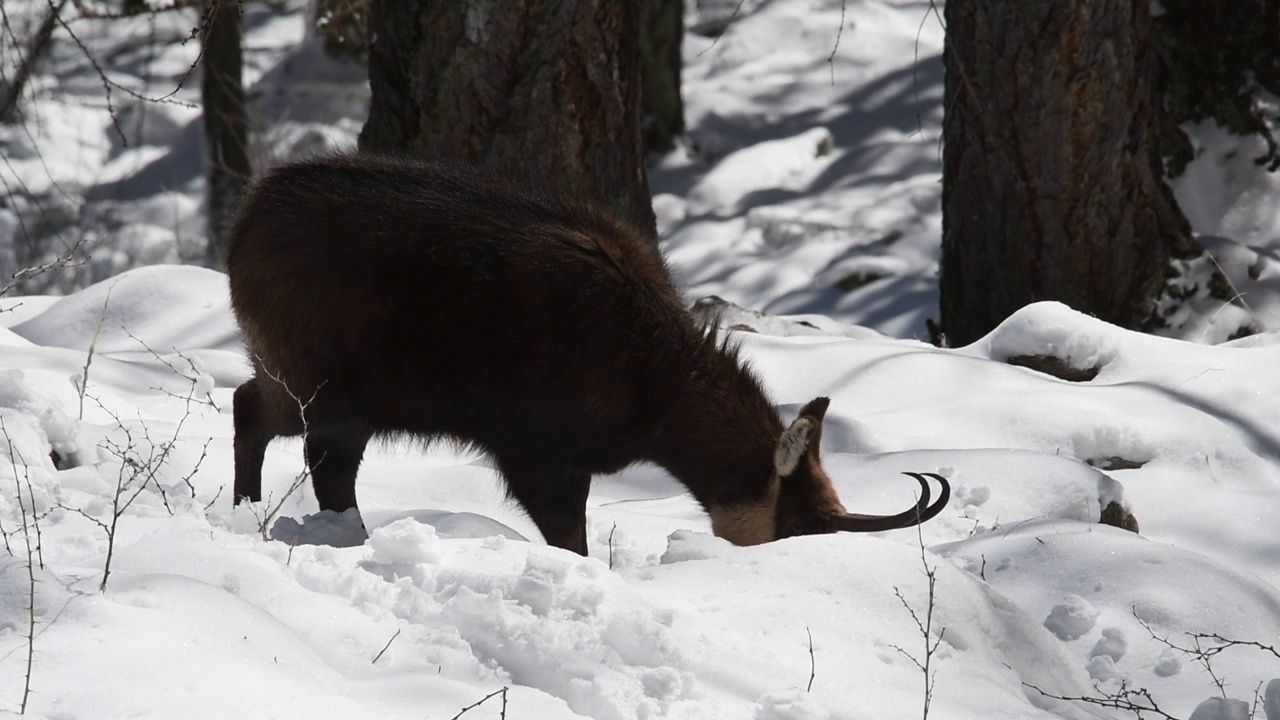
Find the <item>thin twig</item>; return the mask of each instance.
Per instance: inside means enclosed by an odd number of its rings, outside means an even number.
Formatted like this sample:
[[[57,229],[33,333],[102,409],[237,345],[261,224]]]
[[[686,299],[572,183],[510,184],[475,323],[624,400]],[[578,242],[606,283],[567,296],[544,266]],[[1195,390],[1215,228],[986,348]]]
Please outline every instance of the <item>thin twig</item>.
[[[614,522],[608,537],[608,542],[609,558],[608,567],[612,570],[615,564],[615,557],[614,534],[617,528],[617,523]]]
[[[2,519],[0,517],[0,538],[3,539],[5,551],[10,557],[15,557],[10,543],[9,536],[10,534],[4,530]]]
[[[1191,640],[1191,648],[1181,645],[1158,633],[1131,608],[1132,615],[1154,640],[1175,651],[1189,655],[1203,666],[1222,696],[1226,698],[1226,681],[1217,674],[1212,665],[1212,658],[1225,650],[1235,647],[1247,647],[1259,650],[1280,658],[1280,651],[1275,647],[1254,641],[1240,641],[1227,638],[1215,633],[1185,633]],[[1118,688],[1112,691],[1105,691],[1095,684],[1096,696],[1066,696],[1049,693],[1032,684],[1023,682],[1024,686],[1033,690],[1048,698],[1062,701],[1077,702],[1130,712],[1140,719],[1149,713],[1167,720],[1180,720],[1176,717],[1164,711],[1146,688],[1134,689],[1128,686],[1127,681],[1122,680]],[[1255,690],[1255,711],[1251,716],[1256,716],[1256,706],[1259,695]],[[1215,645],[1208,647],[1203,646],[1203,641],[1212,641]]]
[[[302,428],[301,436],[304,450],[304,467],[273,507],[269,496],[267,500],[268,510],[259,520],[259,533],[265,541],[271,520],[279,513],[287,499],[307,482],[315,468],[322,462],[324,458],[309,458],[306,450],[309,433],[309,424],[307,418],[307,409],[315,400],[320,390],[325,386],[326,382],[321,382],[305,402],[292,391],[280,377],[263,366],[262,371],[267,377],[280,385],[288,396],[297,404]]]
[[[375,656],[371,662],[371,664],[375,664],[383,655],[395,640],[401,633],[401,629],[397,629],[395,633],[388,641],[379,653]]]
[[[106,73],[87,46],[76,34],[65,20],[56,14],[55,19],[80,49],[97,73],[102,82],[105,93],[105,100],[110,120],[124,148],[129,146],[128,139],[120,125],[113,102],[111,93],[112,87],[123,87],[106,77]],[[52,7],[52,0],[48,0],[50,7]]]
[[[189,410],[175,425],[172,436],[161,443],[152,438],[149,427],[139,417],[140,437],[113,411],[96,398],[90,396],[113,421],[124,436],[123,443],[109,437],[99,446],[119,461],[116,486],[112,500],[110,520],[106,521],[95,519],[82,509],[67,508],[96,523],[107,535],[107,549],[99,592],[105,592],[113,560],[117,527],[120,519],[149,486],[154,486],[168,512],[173,513],[165,488],[160,482],[159,473],[168,463],[178,444],[182,429],[191,414]],[[187,483],[199,468],[205,458],[203,454],[186,478]],[[144,459],[141,449],[145,444],[147,451]]]
[[[456,715],[449,720],[458,720],[464,714],[478,707],[487,701],[495,697],[500,695],[502,700],[502,708],[500,718],[505,720],[506,716],[507,702],[507,694],[509,687],[505,686],[500,689],[493,692],[471,705],[465,707]]]
[[[1222,647],[1212,649],[1209,655],[1211,656],[1216,654],[1231,647],[1251,647],[1270,654],[1280,659],[1280,650],[1273,646],[1268,645],[1255,641],[1245,641],[1230,639],[1224,637],[1216,633],[1194,633],[1193,636],[1200,639],[1210,639],[1216,642],[1222,643]]]
[[[806,692],[811,692],[816,675],[816,667],[813,640],[810,628],[806,626],[806,632],[808,636],[808,648],[810,659],[810,674],[806,690]]]
[[[63,504],[59,504],[56,506],[67,512],[77,514],[96,525],[105,532],[109,531],[109,526],[105,523],[89,514],[81,508],[70,506]]]
[[[1103,693],[1100,688],[1095,687],[1100,696],[1066,696],[1049,693],[1030,683],[1022,682],[1023,686],[1035,691],[1044,697],[1060,701],[1077,702],[1134,713],[1141,720],[1145,713],[1152,713],[1166,720],[1181,720],[1161,709],[1146,688],[1131,689],[1123,679],[1118,689],[1108,694]]]
[[[218,490],[210,501],[202,508],[207,511],[214,506],[218,498],[225,487],[225,485],[221,485],[223,486],[219,486]]]
[[[19,284],[50,271],[80,264],[84,261],[77,256],[85,242],[82,234],[72,246],[55,259],[42,264],[22,269],[14,273],[6,283],[0,287],[0,297],[4,296]],[[24,229],[25,236],[31,234]],[[21,214],[17,214],[21,224]]]
[[[206,392],[204,399],[198,401],[194,400],[194,392],[199,383],[201,373],[193,360],[174,347],[174,354],[179,358],[187,363],[190,373],[178,368],[175,364],[161,355],[143,340],[133,334],[126,327],[125,331],[126,335],[143,347],[153,358],[170,369],[174,374],[186,381],[192,386],[186,396],[171,392],[160,387],[152,387],[151,389],[168,395],[175,398],[186,400],[189,413],[192,401],[207,405],[220,413],[220,409],[213,399],[211,393]]]
[[[737,18],[745,0],[738,0],[729,19],[724,25],[720,32],[716,34],[710,46],[698,53],[699,57],[708,52],[715,47],[721,37],[727,32],[729,28]]]
[[[202,447],[202,451],[191,471],[181,478],[182,482],[188,487],[192,499],[194,500],[197,494],[192,479],[202,465],[208,454],[208,448],[214,438],[210,437],[204,443]]]
[[[1205,254],[1215,267],[1220,275],[1234,294],[1214,314],[1207,325],[1200,341],[1204,342],[1208,335],[1210,329],[1214,324],[1221,313],[1227,306],[1238,301],[1248,314],[1254,326],[1259,331],[1263,331],[1263,326],[1255,312],[1245,299],[1245,294],[1237,288],[1223,267],[1212,253],[1206,252]]]
[[[30,471],[29,466],[24,466],[24,480],[27,488],[28,496],[32,510],[32,524],[35,530],[36,536],[36,556],[41,570],[45,570],[45,565],[43,557],[43,540],[39,522],[41,515],[35,511],[36,504],[30,477]]]
[[[841,16],[836,38],[833,48],[827,60],[830,72],[830,81],[833,86],[835,85],[834,68],[834,60],[839,48],[844,26],[845,25],[847,0],[842,0],[841,5]]]
[[[1158,635],[1150,624],[1137,615],[1136,609],[1131,608],[1131,614],[1153,639],[1171,649],[1189,656],[1203,667],[1223,698],[1227,698],[1226,679],[1220,676],[1213,666],[1212,659],[1217,655],[1231,648],[1244,647],[1256,649],[1280,659],[1280,651],[1275,647],[1255,641],[1243,641],[1230,639],[1216,633],[1183,633],[1191,640],[1191,646],[1187,647],[1176,643],[1167,636]],[[1207,647],[1203,643],[1207,641],[1215,644]]]
[[[932,699],[937,668],[932,667],[932,660],[942,641],[945,634],[944,627],[935,639],[931,636],[934,611],[936,606],[936,567],[928,565],[920,523],[916,524],[921,561],[927,580],[927,606],[923,622],[907,601],[898,587],[894,586],[894,592],[913,620],[924,639],[924,657],[922,661],[899,646],[889,645],[922,670],[924,689],[922,720],[928,720]]]
[[[65,20],[59,16],[55,20],[66,32],[88,61],[99,78],[104,90],[108,113],[114,128],[123,146],[129,146],[128,139],[120,124],[112,98],[112,90],[117,89],[134,99],[150,103],[172,104],[192,108],[198,107],[193,104],[173,99],[182,89],[188,79],[199,65],[204,51],[201,46],[196,58],[178,80],[174,88],[166,94],[155,97],[149,97],[109,78],[106,72],[86,43],[79,37]],[[212,17],[212,13],[227,0],[215,0],[211,4],[210,10],[203,15],[198,24],[182,42],[184,44],[197,37]],[[47,0],[50,6],[53,7],[53,0]]]
[[[18,102],[39,58],[47,47],[58,18],[67,0],[58,0],[56,5],[51,4],[48,12],[32,39],[25,57],[19,65],[12,80],[8,83],[0,100],[0,122],[5,121],[14,115],[17,109]]]
[[[88,382],[90,366],[92,362],[103,325],[104,325],[111,293],[117,283],[112,283],[108,288],[103,304],[98,324],[87,351],[86,359],[77,387],[79,398],[79,420],[84,420],[84,400]]]
[[[23,693],[20,708],[20,714],[24,714],[29,700],[34,656],[35,616],[34,603],[36,584],[34,572],[34,554],[32,549],[28,510],[23,501],[17,466],[16,452],[2,414],[0,414],[0,431],[5,437],[14,477],[17,501],[21,517],[21,526],[26,547],[28,579],[28,624],[26,670]],[[29,487],[29,468],[24,460],[24,467]],[[31,518],[35,517],[34,497],[32,497]]]

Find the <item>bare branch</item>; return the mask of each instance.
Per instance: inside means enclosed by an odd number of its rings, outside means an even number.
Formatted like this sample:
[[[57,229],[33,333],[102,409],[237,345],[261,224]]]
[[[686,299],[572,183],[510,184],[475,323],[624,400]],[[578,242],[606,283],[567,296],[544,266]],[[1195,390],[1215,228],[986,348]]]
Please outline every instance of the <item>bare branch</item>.
[[[609,553],[609,557],[608,566],[610,570],[614,569],[615,561],[615,556],[614,535],[617,528],[617,524],[615,521],[611,528],[607,541]]]
[[[1150,624],[1137,615],[1136,609],[1131,608],[1131,614],[1153,639],[1171,649],[1189,656],[1203,667],[1223,698],[1227,698],[1226,679],[1219,676],[1212,664],[1212,659],[1219,654],[1231,648],[1244,647],[1256,649],[1270,654],[1280,660],[1280,651],[1275,647],[1255,641],[1243,641],[1226,638],[1216,633],[1183,633],[1190,641],[1190,646],[1179,645],[1167,636],[1159,635]]]
[[[100,591],[105,592],[113,560],[117,527],[120,519],[149,487],[153,487],[165,508],[171,515],[174,511],[164,486],[160,481],[160,472],[169,463],[179,441],[182,429],[191,414],[189,409],[175,425],[172,435],[160,442],[153,437],[149,426],[139,417],[136,430],[124,422],[122,418],[96,398],[89,396],[116,424],[116,428],[123,436],[123,441],[108,436],[99,447],[119,462],[115,489],[112,499],[110,519],[100,521],[81,509],[62,506],[67,510],[77,513],[98,525],[107,536],[107,548]],[[196,494],[189,480],[198,470],[207,455],[208,440],[203,453],[182,481]]]
[[[698,53],[699,57],[708,52],[715,47],[720,39],[737,18],[743,5],[746,0],[738,0],[730,17],[721,30],[714,38],[710,46]]]
[[[6,122],[12,118],[16,112],[18,102],[39,58],[48,44],[60,14],[67,0],[58,0],[57,4],[50,3],[49,10],[32,39],[25,56],[19,65],[13,79],[4,89],[4,93],[0,97],[0,122]]]
[[[16,496],[21,518],[21,527],[26,547],[26,563],[28,574],[28,625],[26,669],[22,699],[20,707],[20,714],[24,714],[29,700],[34,656],[35,616],[34,602],[36,585],[34,570],[34,561],[35,555],[31,543],[31,523],[35,522],[34,496],[32,494],[30,513],[22,497],[22,490],[17,465],[16,452],[2,414],[0,414],[0,430],[6,441],[14,477]],[[24,460],[23,464],[29,492],[30,488],[29,468]]]
[[[203,508],[206,512],[215,505],[217,500],[220,496],[224,488],[225,490],[225,485],[219,486],[219,488],[212,499]]]
[[[478,707],[487,701],[497,696],[501,696],[502,702],[502,708],[500,716],[503,720],[506,718],[507,700],[507,695],[509,687],[505,686],[500,689],[493,692],[471,705],[465,707],[450,720],[457,720],[469,711]]]
[[[83,53],[97,73],[103,84],[108,113],[112,123],[123,146],[128,147],[128,139],[120,125],[112,99],[112,87],[123,87],[108,78],[105,72],[85,43],[77,35],[60,15],[55,15],[56,21],[66,32]],[[53,0],[48,0],[51,6]]]
[[[924,640],[923,661],[897,645],[889,645],[912,662],[922,673],[924,680],[924,691],[922,720],[928,720],[933,694],[936,668],[932,666],[932,660],[938,649],[945,633],[944,627],[935,639],[932,635],[933,616],[936,605],[936,567],[928,564],[921,528],[916,525],[921,562],[927,579],[927,606],[923,621],[907,601],[898,587],[894,586],[894,592],[915,623]]]
[[[181,369],[154,349],[147,343],[126,328],[126,335],[146,350],[154,359],[168,368],[176,375],[194,385],[198,384],[200,373],[193,360],[173,347],[173,352],[177,357],[186,362],[191,374],[188,374],[187,370]],[[216,410],[220,410],[217,405],[212,399],[212,396],[206,393],[206,400],[200,401]],[[152,389],[183,400],[183,396],[172,393],[158,387],[152,387]]]
[[[1222,644],[1222,647],[1212,648],[1209,654],[1211,656],[1231,647],[1251,647],[1268,653],[1280,659],[1280,653],[1275,646],[1268,645],[1255,641],[1246,641],[1230,639],[1224,637],[1216,633],[1193,633],[1192,636],[1198,639],[1209,639]]]
[[[1118,689],[1110,694],[1104,694],[1098,687],[1099,696],[1066,696],[1049,693],[1032,684],[1023,682],[1024,687],[1030,688],[1045,697],[1061,701],[1077,702],[1134,713],[1137,718],[1141,720],[1149,713],[1166,720],[1181,720],[1175,716],[1169,714],[1160,708],[1148,690],[1144,688],[1132,689],[1123,680]]]
[[[847,0],[841,0],[841,16],[834,45],[830,54],[827,60],[831,76],[831,83],[834,87],[835,82],[834,71],[834,60],[839,48],[842,36],[846,18],[847,6]]]
[[[370,664],[375,664],[383,655],[395,640],[401,633],[401,629],[397,629],[397,630],[382,649],[372,660]]]
[[[107,524],[90,515],[82,509],[62,504],[59,504],[58,507],[63,510],[68,512],[77,514],[96,525],[105,532],[108,532],[110,528]]]
[[[196,489],[191,481],[194,476],[202,465],[208,454],[208,450],[213,438],[209,438],[203,443],[201,454],[194,465],[191,471],[181,478],[182,482],[186,485],[190,492],[192,500],[196,497]],[[221,488],[219,488],[218,495],[221,491]]]
[[[111,293],[115,286],[113,282],[108,288],[103,304],[99,320],[93,337],[87,351],[86,359],[81,376],[76,384],[79,397],[79,410],[78,419],[84,420],[84,401],[87,388],[90,367],[106,316]]]
[[[39,522],[43,517],[47,516],[47,511],[44,516],[34,510],[36,506],[33,489],[31,483],[29,467],[24,467],[24,479],[28,494],[32,511],[32,526],[34,527],[36,535],[36,557],[38,561],[40,569],[43,571],[45,567],[43,556],[43,540]]]
[[[1223,698],[1227,697],[1225,679],[1219,676],[1212,666],[1212,658],[1225,650],[1236,647],[1248,647],[1268,653],[1280,659],[1280,652],[1274,647],[1259,642],[1233,640],[1214,633],[1184,633],[1191,641],[1189,646],[1180,644],[1157,632],[1131,608],[1132,615],[1154,640],[1177,652],[1190,656],[1203,666]],[[1161,708],[1146,687],[1134,689],[1123,680],[1115,691],[1105,691],[1096,685],[1097,696],[1066,696],[1049,693],[1029,683],[1022,684],[1048,698],[1064,701],[1084,703],[1133,713],[1140,720],[1148,715],[1169,720],[1180,720]],[[1259,690],[1255,690],[1255,712],[1259,697]],[[1206,641],[1214,644],[1205,646]]]
[[[70,248],[53,260],[36,266],[22,269],[14,273],[6,283],[0,287],[0,297],[4,296],[14,288],[24,282],[47,272],[83,263],[83,259],[78,256],[85,243],[83,234],[76,241]]]
[[[297,404],[302,428],[301,436],[304,450],[304,468],[295,478],[287,490],[272,507],[270,497],[266,500],[269,510],[259,518],[259,532],[265,541],[269,525],[282,508],[286,500],[307,483],[314,468],[323,462],[324,457],[314,459],[306,456],[307,439],[309,435],[309,424],[307,418],[307,410],[326,383],[322,382],[316,387],[309,398],[304,401],[291,390],[279,375],[273,373],[263,365],[262,372],[274,382],[280,385],[288,396]]]
[[[811,692],[813,683],[816,676],[816,664],[814,651],[812,634],[810,628],[806,627],[806,632],[808,636],[808,648],[810,659],[810,674],[806,690],[806,692]]]

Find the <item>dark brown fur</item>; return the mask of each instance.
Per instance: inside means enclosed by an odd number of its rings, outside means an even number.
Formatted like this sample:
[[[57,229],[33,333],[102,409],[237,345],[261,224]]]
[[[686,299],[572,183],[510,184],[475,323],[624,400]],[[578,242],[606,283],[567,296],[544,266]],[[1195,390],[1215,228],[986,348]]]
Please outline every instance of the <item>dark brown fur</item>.
[[[785,427],[754,375],[686,311],[657,250],[634,230],[588,205],[538,194],[467,167],[347,154],[291,164],[270,171],[250,190],[230,239],[228,266],[232,302],[256,376],[235,391],[235,500],[260,501],[262,455],[272,437],[303,433],[299,401],[306,402],[306,454],[320,508],[339,511],[356,506],[355,475],[368,439],[387,434],[453,438],[492,453],[513,497],[523,506],[549,543],[586,554],[585,507],[591,477],[641,461],[657,463],[672,473],[712,515],[715,532],[739,543],[762,542],[793,534],[828,531],[829,514],[844,512],[817,460],[817,430],[793,477],[780,484],[773,457]],[[806,410],[819,427],[826,400]]]

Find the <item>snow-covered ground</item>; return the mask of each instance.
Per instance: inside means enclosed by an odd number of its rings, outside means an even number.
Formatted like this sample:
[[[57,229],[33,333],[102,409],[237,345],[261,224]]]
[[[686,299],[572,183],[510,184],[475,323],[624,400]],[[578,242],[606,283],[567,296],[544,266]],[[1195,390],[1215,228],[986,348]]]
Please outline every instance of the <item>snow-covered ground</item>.
[[[297,440],[273,443],[263,474],[268,503],[231,510],[231,392],[249,373],[219,273],[183,265],[125,268],[201,256],[198,110],[113,96],[129,145],[112,128],[96,73],[65,35],[41,73],[26,123],[0,128],[7,202],[0,207],[0,231],[10,235],[34,195],[79,219],[107,243],[79,273],[79,293],[0,298],[0,715],[18,712],[29,684],[28,714],[39,717],[430,717],[465,717],[510,718],[909,718],[923,715],[927,646],[933,718],[1133,717],[1129,712],[1046,696],[1099,698],[1141,688],[1171,717],[1280,719],[1280,341],[1278,186],[1210,128],[1197,129],[1207,151],[1176,187],[1198,231],[1229,239],[1213,241],[1264,333],[1215,346],[1129,333],[1052,303],[1027,307],[975,345],[945,351],[915,340],[936,308],[942,27],[926,2],[850,1],[837,48],[842,2],[749,2],[719,42],[689,35],[685,78],[692,147],[659,160],[651,173],[664,245],[692,299],[710,295],[789,318],[731,316],[758,331],[734,333],[786,417],[817,394],[832,397],[822,451],[844,501],[857,512],[892,512],[912,502],[902,471],[941,472],[956,488],[950,507],[918,531],[799,538],[743,549],[715,538],[699,508],[664,471],[642,466],[596,481],[588,508],[590,559],[545,546],[483,457],[445,447],[373,446],[359,473],[365,540],[355,517],[318,516],[309,488],[284,497],[303,466]],[[351,141],[362,120],[360,74],[304,45],[301,15],[249,4],[247,42],[266,159]],[[120,82],[150,96],[166,93],[195,57],[191,45],[144,48],[145,18],[130,27],[71,22],[87,46],[116,57]],[[1046,354],[1097,376],[1071,383],[1007,361]],[[1135,515],[1140,535],[1098,523],[1102,508],[1117,501]],[[41,13],[44,3],[5,3],[13,24]],[[182,35],[192,18],[169,13],[154,32]],[[1209,316],[1194,339],[1213,339]]]

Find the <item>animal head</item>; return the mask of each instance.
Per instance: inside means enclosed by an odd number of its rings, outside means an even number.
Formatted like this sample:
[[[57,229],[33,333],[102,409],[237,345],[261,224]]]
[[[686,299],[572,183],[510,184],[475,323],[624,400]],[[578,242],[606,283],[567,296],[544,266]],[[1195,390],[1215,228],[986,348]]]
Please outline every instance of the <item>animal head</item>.
[[[840,500],[829,477],[821,465],[819,450],[824,416],[829,405],[829,398],[820,397],[805,405],[797,417],[779,436],[774,455],[774,474],[765,497],[753,502],[711,508],[713,528],[716,534],[740,545],[756,544],[799,535],[839,532],[873,532],[914,526],[936,516],[949,501],[950,489],[944,478],[932,473],[905,473],[920,482],[921,494],[916,506],[896,515],[868,515],[848,512]],[[930,505],[931,496],[926,476],[941,484],[941,494],[937,501]]]

